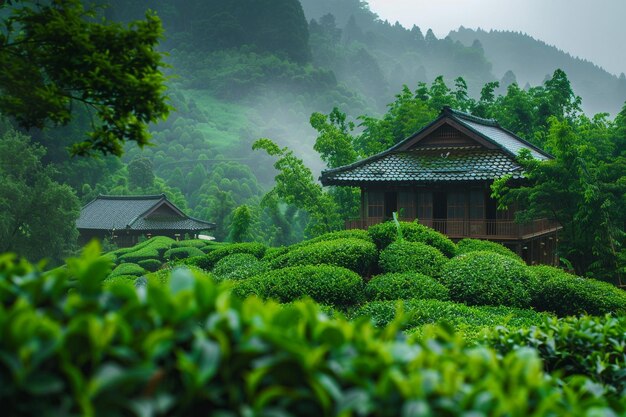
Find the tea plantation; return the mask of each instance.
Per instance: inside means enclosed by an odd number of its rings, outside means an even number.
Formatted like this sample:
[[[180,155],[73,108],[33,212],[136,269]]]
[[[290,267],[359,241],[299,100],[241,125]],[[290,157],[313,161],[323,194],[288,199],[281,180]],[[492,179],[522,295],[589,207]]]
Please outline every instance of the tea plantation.
[[[626,292],[602,282],[573,276],[552,266],[528,267],[504,247],[465,241],[458,245],[434,231],[414,223],[387,223],[362,231],[335,232],[288,247],[269,248],[257,243],[228,244],[193,240],[177,242],[159,236],[138,245],[101,255],[96,244],[86,248],[83,258],[67,260],[67,266],[48,271],[5,254],[0,261],[0,403],[10,415],[176,416],[180,415],[273,416],[626,416]]]

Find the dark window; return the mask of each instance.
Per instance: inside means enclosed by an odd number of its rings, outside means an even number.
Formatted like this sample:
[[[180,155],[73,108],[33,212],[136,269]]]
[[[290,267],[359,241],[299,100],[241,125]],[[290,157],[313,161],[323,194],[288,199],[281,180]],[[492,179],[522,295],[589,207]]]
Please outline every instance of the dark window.
[[[398,192],[385,192],[385,218],[389,219],[393,217],[393,212],[397,212],[398,206]]]
[[[434,192],[433,195],[433,219],[447,219],[447,192]]]

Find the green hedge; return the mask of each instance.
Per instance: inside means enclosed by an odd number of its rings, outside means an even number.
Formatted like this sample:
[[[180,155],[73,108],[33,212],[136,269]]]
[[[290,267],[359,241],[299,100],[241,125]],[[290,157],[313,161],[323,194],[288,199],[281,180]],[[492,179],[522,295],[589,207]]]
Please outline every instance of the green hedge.
[[[227,256],[238,253],[246,253],[251,254],[260,259],[264,255],[267,248],[264,244],[258,243],[237,243],[233,244],[229,244],[221,245],[215,249],[212,250],[202,257],[194,258],[194,263],[189,263],[206,271],[211,271],[218,261]]]
[[[317,237],[294,244],[286,247],[272,248],[269,249],[265,256],[267,261],[271,261],[274,259],[291,251],[305,247],[321,242],[326,242],[341,239],[357,239],[372,243],[372,240],[367,231],[358,229],[353,230],[345,230],[326,233]]]
[[[514,328],[530,327],[540,323],[547,318],[545,314],[535,312],[531,310],[506,307],[497,307],[483,306],[473,307],[458,303],[431,299],[425,300],[414,299],[399,301],[376,301],[365,304],[354,312],[353,317],[369,317],[375,325],[381,327],[387,325],[396,319],[400,310],[404,315],[404,325],[409,329],[418,328],[425,325],[444,322],[452,326],[457,331],[463,333],[467,339],[475,339],[497,326],[507,325]]]
[[[272,299],[284,303],[290,302],[305,297],[309,297],[322,304],[338,307],[346,307],[363,302],[363,289],[364,285],[361,277],[352,271],[345,268],[328,265],[318,265],[297,266],[274,270],[242,281],[238,281],[233,290],[235,294],[244,297],[253,294],[265,299]]]
[[[417,272],[428,276],[435,277],[439,276],[442,268],[448,260],[439,250],[420,242],[398,241],[391,244],[380,253],[379,262],[379,266],[383,272]]]
[[[150,272],[154,272],[161,268],[163,264],[162,262],[156,259],[146,259],[138,262],[138,265],[146,270]]]
[[[171,248],[189,247],[193,247],[198,249],[202,249],[206,246],[208,242],[212,242],[211,241],[198,239],[186,239],[188,240],[176,241],[172,243]]]
[[[239,253],[226,256],[218,261],[212,271],[214,277],[218,280],[239,280],[244,279],[267,272],[268,268],[267,264],[258,260],[254,255],[243,253]]]
[[[471,252],[482,251],[494,252],[506,256],[510,257],[521,262],[523,262],[522,258],[514,252],[499,243],[483,240],[466,238],[461,240],[457,244],[457,255],[459,255]]]
[[[110,276],[112,277],[122,275],[141,276],[145,274],[146,270],[137,264],[133,263],[125,263],[118,266],[111,272]]]
[[[583,278],[571,275],[557,268],[546,266],[534,266],[528,268],[536,278],[537,283],[533,292],[532,306],[540,311],[550,311],[560,316],[579,315],[586,313],[593,315],[603,315],[607,313],[626,313],[626,292],[608,283],[603,282],[588,278]]]
[[[204,256],[204,253],[199,249],[195,247],[179,247],[173,248],[165,252],[164,257],[169,261],[194,257]]]
[[[119,251],[113,252],[116,254],[123,252],[122,256],[118,256],[118,262],[136,263],[139,261],[147,259],[153,259],[164,260],[163,256],[165,253],[175,241],[168,237],[159,236],[150,239],[135,246],[130,248],[125,248]]]
[[[274,269],[300,265],[311,265],[328,264],[346,268],[363,275],[368,275],[370,271],[375,264],[377,259],[377,250],[373,243],[359,239],[350,239],[342,238],[329,241],[322,241],[292,250],[285,254],[270,261],[270,267]]]
[[[578,375],[584,375],[603,385],[610,396],[623,397],[626,392],[626,316],[608,316],[601,317],[592,317],[588,316],[546,320],[533,328],[512,330],[505,328],[498,328],[491,336],[488,343],[504,355],[523,346],[528,346],[536,349],[543,360],[547,372],[559,372],[566,378]]]
[[[440,282],[450,289],[450,296],[452,300],[470,305],[480,305],[505,306],[525,308],[529,307],[531,303],[531,294],[535,284],[535,279],[526,266],[522,263],[506,256],[491,252],[470,252],[452,259],[444,266]]]
[[[263,260],[267,261],[268,262],[276,258],[289,252],[291,246],[282,246],[278,247],[269,247],[266,251],[264,255]]]
[[[395,326],[377,331],[366,319],[351,323],[339,318],[330,320],[311,302],[282,306],[252,298],[242,302],[206,278],[188,271],[174,272],[167,286],[149,286],[139,289],[120,285],[104,291],[101,282],[109,273],[108,264],[97,260],[98,250],[85,260],[72,261],[67,269],[44,273],[6,256],[0,257],[0,400],[4,415],[74,415],[96,416],[157,415],[182,416],[198,415],[313,416],[410,416],[415,415],[460,416],[610,416],[624,413],[624,403],[593,395],[593,388],[585,379],[562,386],[543,372],[542,363],[532,349],[518,349],[501,357],[487,347],[467,348],[458,340],[442,335],[411,345]]]
[[[456,246],[448,237],[432,229],[422,225],[417,222],[399,222],[404,241],[416,242],[420,242],[436,248],[447,257],[453,257],[456,252]],[[372,226],[368,229],[368,233],[380,250],[385,249],[388,245],[397,240],[398,235],[396,223],[392,221],[386,222]]]
[[[225,242],[207,241],[206,245],[202,248],[200,249],[205,253],[209,253],[215,250],[226,247],[231,245],[231,243]]]
[[[449,300],[449,290],[432,278],[422,274],[409,272],[410,273],[391,273],[377,276],[372,278],[367,284],[365,290],[366,298],[371,301],[394,300],[415,298],[416,299],[428,299]]]
[[[103,281],[102,284],[104,289],[110,289],[114,286],[124,285],[133,287],[137,276],[133,275],[117,275],[115,276],[110,276]]]

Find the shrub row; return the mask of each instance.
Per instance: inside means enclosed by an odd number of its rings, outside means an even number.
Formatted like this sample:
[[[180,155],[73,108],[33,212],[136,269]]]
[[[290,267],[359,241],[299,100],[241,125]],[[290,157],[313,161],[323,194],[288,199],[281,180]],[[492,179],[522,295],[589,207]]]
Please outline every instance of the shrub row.
[[[415,272],[434,277],[439,276],[443,267],[448,260],[439,250],[420,242],[413,242],[401,240],[390,244],[380,253],[379,266],[383,272]]]
[[[142,260],[153,259],[164,260],[164,255],[165,253],[175,241],[169,237],[158,236],[141,243],[131,248],[124,248],[114,252],[118,257],[118,262],[136,263]]]
[[[540,311],[550,311],[560,316],[588,314],[595,315],[603,315],[607,313],[626,313],[626,292],[610,284],[592,279],[577,277],[569,274],[557,268],[546,266],[534,266],[529,268],[537,280],[533,290],[533,307]]]
[[[494,252],[470,252],[453,258],[444,266],[440,282],[450,290],[450,296],[452,300],[472,305],[479,305],[506,306],[524,308],[530,307],[531,301],[531,293],[535,280],[527,266],[509,257],[495,253]]]
[[[193,257],[204,256],[204,253],[199,249],[195,247],[178,247],[167,250],[163,256],[169,261],[188,258]]]
[[[588,316],[546,320],[542,323],[531,328],[511,330],[506,328],[497,328],[487,342],[504,355],[527,345],[537,350],[544,363],[545,371],[552,373],[558,371],[566,378],[577,375],[584,375],[603,385],[611,396],[623,396],[626,392],[626,316],[616,316],[593,317]]]
[[[266,260],[270,261],[277,257],[285,254],[290,251],[314,244],[320,242],[325,242],[340,239],[357,239],[372,242],[372,240],[367,231],[358,229],[352,230],[344,230],[326,233],[317,237],[294,244],[287,247],[273,248],[269,248],[265,256]]]
[[[237,283],[233,290],[236,295],[245,297],[253,294],[265,299],[273,299],[282,303],[288,303],[305,297],[309,297],[323,304],[339,307],[346,307],[361,303],[363,299],[363,282],[361,277],[352,271],[345,268],[328,265],[305,265],[273,270]]]
[[[119,265],[111,272],[110,276],[112,277],[124,275],[129,276],[140,276],[146,273],[145,269],[137,264],[133,263],[124,263]]]
[[[432,229],[422,225],[417,222],[399,222],[403,239],[410,242],[420,242],[436,248],[447,257],[451,257],[455,255],[456,251],[456,246],[448,237]],[[382,250],[397,239],[398,236],[396,222],[385,222],[369,227],[368,232],[378,249]]]
[[[456,330],[464,334],[467,339],[474,339],[489,329],[497,326],[508,325],[514,328],[528,327],[541,323],[547,315],[530,310],[507,307],[491,307],[487,306],[473,307],[453,302],[430,299],[426,300],[413,299],[401,301],[376,301],[365,304],[354,312],[353,317],[369,317],[376,326],[384,327],[397,318],[400,311],[403,315],[404,325],[408,328],[418,328],[425,325],[443,322],[453,326]]]
[[[210,251],[205,255],[201,257],[194,257],[190,259],[188,264],[198,267],[206,271],[211,271],[217,262],[226,256],[238,253],[245,253],[254,255],[257,258],[262,258],[267,248],[266,246],[260,243],[237,243],[235,244],[224,244]]]
[[[189,240],[176,241],[172,243],[171,248],[192,247],[199,249],[200,249],[204,248],[207,244],[208,242],[212,242],[212,241],[197,239],[187,239]]]
[[[212,271],[214,278],[219,281],[224,280],[239,280],[244,279],[267,272],[268,268],[267,263],[260,261],[253,255],[245,253],[237,253],[225,257],[218,261]]]
[[[449,300],[449,290],[432,278],[422,274],[408,272],[410,273],[391,273],[377,276],[373,278],[367,284],[365,290],[366,299],[370,301],[397,300],[402,299],[428,299]]]
[[[367,275],[377,261],[377,251],[374,243],[359,239],[353,239],[341,238],[328,241],[322,241],[291,250],[285,254],[277,257],[270,261],[270,267],[274,269],[300,265],[311,265],[328,264],[346,268],[356,272],[363,276]]]
[[[167,286],[148,286],[142,290],[123,285],[102,290],[102,280],[109,274],[109,264],[97,258],[99,250],[94,250],[90,259],[74,261],[66,267],[46,274],[6,256],[0,259],[0,396],[3,414],[11,415],[200,415],[209,412],[214,415],[288,415],[299,416],[368,415],[372,416],[427,415],[541,416],[594,415],[610,416],[624,412],[623,399],[609,404],[605,398],[594,395],[593,387],[584,380],[563,386],[543,373],[541,361],[532,349],[514,350],[501,357],[487,347],[467,348],[455,339],[429,339],[417,344],[408,343],[394,327],[376,331],[365,319],[353,323],[325,317],[312,302],[281,306],[252,298],[242,302],[206,278],[184,270],[174,271]]]
[[[456,255],[459,255],[471,252],[482,251],[493,252],[502,255],[510,257],[520,262],[523,262],[522,258],[514,252],[499,243],[483,240],[466,238],[459,241],[457,245]]]

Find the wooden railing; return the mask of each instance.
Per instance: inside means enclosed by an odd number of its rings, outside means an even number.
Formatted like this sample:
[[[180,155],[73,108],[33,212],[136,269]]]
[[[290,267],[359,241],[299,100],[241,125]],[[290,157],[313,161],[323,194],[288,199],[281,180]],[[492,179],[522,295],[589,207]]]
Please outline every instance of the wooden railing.
[[[437,219],[418,220],[423,225],[430,227],[446,235],[451,238],[464,238],[469,237],[483,239],[517,239],[534,237],[549,232],[558,230],[561,227],[556,222],[546,219],[539,219],[526,223],[518,223],[508,220],[459,220]],[[369,218],[364,221],[360,219],[354,219],[346,221],[346,229],[366,229],[373,225],[380,223],[385,220],[382,218]],[[404,221],[412,221],[409,219],[401,219]]]

